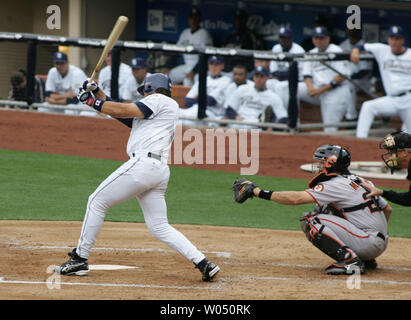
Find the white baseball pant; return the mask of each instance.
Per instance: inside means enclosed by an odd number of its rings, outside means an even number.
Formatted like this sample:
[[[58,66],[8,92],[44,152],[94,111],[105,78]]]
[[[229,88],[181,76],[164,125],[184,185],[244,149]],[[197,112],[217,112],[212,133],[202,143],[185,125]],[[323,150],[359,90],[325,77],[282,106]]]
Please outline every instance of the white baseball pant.
[[[406,133],[411,133],[411,92],[402,96],[393,97],[391,96],[386,96],[364,102],[361,107],[357,127],[356,136],[359,138],[367,138],[372,124],[376,116],[388,117],[395,116],[399,116],[403,122],[403,128]]]
[[[348,85],[343,85],[324,93],[319,97],[321,108],[321,112],[323,124],[337,123],[342,121],[347,111],[350,97],[350,91]],[[336,132],[338,129],[337,125],[336,127],[324,127],[324,132]]]
[[[151,158],[147,157],[147,153],[142,155],[138,155],[126,162],[104,180],[89,198],[80,237],[78,242],[77,253],[81,258],[88,258],[89,255],[103,224],[107,210],[114,205],[123,202],[132,198],[137,198],[142,210],[147,227],[153,236],[184,256],[189,260],[197,264],[206,257],[184,236],[184,235],[168,224],[167,209],[165,199],[165,193],[168,184],[170,173],[167,163]]]

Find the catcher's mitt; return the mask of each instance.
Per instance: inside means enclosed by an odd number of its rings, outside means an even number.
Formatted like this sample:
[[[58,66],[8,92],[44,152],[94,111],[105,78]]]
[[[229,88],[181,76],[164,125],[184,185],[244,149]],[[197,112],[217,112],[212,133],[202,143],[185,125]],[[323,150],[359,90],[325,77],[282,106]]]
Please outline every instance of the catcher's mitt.
[[[240,178],[242,179],[237,179],[233,182],[233,186],[232,187],[234,191],[234,200],[239,203],[242,203],[248,199],[254,197],[253,190],[253,189],[257,187],[254,183],[244,178]]]

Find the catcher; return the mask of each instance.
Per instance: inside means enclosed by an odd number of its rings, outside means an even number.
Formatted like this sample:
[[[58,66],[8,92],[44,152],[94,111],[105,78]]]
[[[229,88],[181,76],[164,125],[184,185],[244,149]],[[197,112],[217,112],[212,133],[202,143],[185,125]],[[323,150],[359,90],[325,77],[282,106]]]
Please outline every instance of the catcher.
[[[380,149],[385,149],[389,152],[383,154],[382,158],[387,167],[391,170],[391,174],[396,170],[404,169],[408,168],[408,174],[406,179],[411,181],[411,135],[403,132],[396,132],[389,134],[384,138],[380,144]],[[411,206],[411,184],[408,192],[403,193],[399,193],[392,190],[382,190],[376,187],[364,184],[365,187],[369,188],[371,192],[366,197],[381,196],[394,203],[406,206]]]
[[[363,179],[350,173],[348,169],[351,161],[350,152],[345,148],[335,145],[323,145],[314,152],[314,159],[319,161],[319,171],[308,184],[309,188],[304,191],[281,191],[263,190],[254,183],[243,178],[234,180],[233,186],[235,201],[241,204],[249,198],[256,197],[287,205],[317,203],[312,212],[303,213],[300,219],[301,227],[310,242],[316,247],[335,261],[325,269],[327,274],[337,275],[342,274],[364,273],[366,269],[374,269],[378,266],[375,258],[384,252],[388,243],[387,223],[392,210],[390,205],[381,197],[364,198],[370,191],[362,185]]]

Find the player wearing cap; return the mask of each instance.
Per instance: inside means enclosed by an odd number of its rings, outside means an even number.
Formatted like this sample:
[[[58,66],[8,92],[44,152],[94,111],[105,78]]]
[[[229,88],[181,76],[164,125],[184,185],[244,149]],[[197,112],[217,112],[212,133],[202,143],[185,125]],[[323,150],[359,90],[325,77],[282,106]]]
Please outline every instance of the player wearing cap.
[[[201,12],[197,9],[192,9],[188,17],[189,28],[183,30],[176,44],[179,45],[186,46],[190,45],[198,47],[205,46],[213,46],[213,41],[211,35],[207,30],[201,27]],[[183,57],[184,63],[171,69],[169,73],[170,78],[173,84],[182,84],[186,86],[192,86],[194,82],[195,70],[199,60],[198,55],[194,54],[184,54]]]
[[[253,31],[247,26],[248,15],[246,11],[241,9],[236,9],[234,16],[234,29],[227,37],[224,42],[223,47],[228,48],[244,49],[253,50],[262,50],[264,49],[257,38]],[[240,64],[246,66],[248,72],[253,70],[253,62],[251,59],[239,56],[234,56],[232,57],[225,57],[225,67],[224,71],[231,72],[234,66]]]
[[[107,95],[111,96],[111,80],[112,74],[111,70],[112,60],[112,52],[110,51],[106,58],[106,65],[99,73],[98,81],[99,85],[103,91],[107,93]],[[119,68],[118,82],[118,86],[119,102],[123,99],[122,95],[124,86],[128,78],[132,75],[132,71],[130,66],[120,61]]]
[[[268,68],[260,66],[253,71],[253,77],[254,83],[240,86],[228,99],[227,104],[226,117],[240,121],[255,122],[275,122],[286,123],[288,119],[287,116],[287,112],[279,96],[270,90],[267,89],[266,83],[270,75]],[[244,127],[240,125],[231,125],[229,126],[237,128],[239,127]]]
[[[238,87],[239,87],[246,84],[253,84],[254,82],[248,79],[247,78],[247,70],[245,66],[243,65],[236,65],[232,70],[232,81],[227,87],[225,91],[224,109],[227,109],[228,105],[229,98],[231,97]]]
[[[395,170],[407,169],[408,173],[406,179],[411,181],[411,135],[404,132],[396,132],[386,135],[380,145],[380,149],[386,149],[387,152],[382,155],[382,158],[386,166],[390,169],[392,174]],[[371,192],[366,196],[369,198],[375,196],[381,196],[394,203],[406,206],[411,206],[411,183],[408,192],[399,192],[392,190],[383,190],[371,185],[364,184]]]
[[[85,81],[77,99],[99,111],[118,119],[131,128],[130,136],[127,145],[127,154],[131,158],[105,179],[89,198],[78,244],[69,255],[71,259],[55,268],[56,272],[63,275],[86,275],[89,271],[88,258],[103,224],[106,213],[110,207],[131,199],[137,199],[142,210],[146,224],[152,235],[194,263],[201,272],[203,281],[211,281],[220,270],[218,266],[205,258],[204,254],[197,249],[187,238],[168,223],[165,195],[169,180],[170,172],[167,162],[178,118],[178,103],[171,96],[171,83],[167,75],[156,73],[147,77],[139,91],[145,97],[139,101],[128,103],[113,102],[94,82]]]
[[[137,89],[139,87],[143,84],[146,77],[150,75],[150,73],[147,73],[146,63],[144,59],[139,57],[131,59],[130,63],[132,70],[132,75],[128,77],[123,87],[122,96],[123,100],[128,102],[137,101],[143,98],[143,95],[140,94]]]
[[[210,56],[208,63],[208,74],[206,82],[207,84],[207,100],[206,115],[208,118],[221,119],[224,115],[224,104],[226,93],[226,89],[232,80],[229,77],[221,75],[224,68],[224,63],[221,57],[215,56]],[[185,103],[184,101],[185,108],[180,109],[180,116],[190,118],[198,118],[198,105],[199,83],[200,82],[196,81],[185,97]],[[196,125],[195,121],[182,119],[182,123],[186,125]],[[214,123],[210,123],[210,125],[215,125]]]
[[[86,77],[85,73],[79,68],[69,63],[67,55],[63,52],[55,52],[53,58],[54,67],[48,71],[47,78],[45,85],[45,101],[51,104],[77,104],[78,101],[76,97],[77,89],[82,83]],[[64,113],[64,109],[53,109],[40,107],[37,111],[46,112],[53,111],[55,112]],[[66,113],[73,114],[74,112],[67,110]]]
[[[361,87],[371,92],[372,85],[371,80],[373,65],[373,61],[364,60],[357,64],[351,62],[349,63],[350,69],[350,75],[351,79]],[[361,46],[365,43],[361,38],[361,30],[357,29],[347,29],[346,33],[347,33],[348,38],[342,42],[338,45],[346,52],[351,52],[354,46]],[[349,82],[348,84],[350,88],[351,94],[351,99],[349,102],[349,107],[347,113],[345,117],[349,121],[357,120],[358,116],[356,108],[357,100],[357,87],[353,83]]]
[[[289,63],[280,61],[270,61],[270,71],[274,78],[267,80],[267,87],[278,94],[282,100],[284,107],[288,109],[289,97],[289,84],[288,80],[289,74]],[[291,28],[287,27],[280,27],[278,35],[278,39],[279,43],[273,46],[272,51],[274,53],[282,53],[301,54],[306,52],[299,44],[293,42],[293,32]],[[303,62],[298,62],[298,82],[297,101],[299,102],[300,99],[312,104],[319,104],[319,100],[309,96],[307,92],[307,87],[303,79]]]
[[[378,43],[366,43],[361,46],[353,48],[351,52],[351,61],[357,64],[360,60],[360,51],[365,50],[371,52],[374,56],[378,64],[386,96],[367,101],[362,104],[358,121],[356,134],[358,138],[367,138],[375,116],[381,116],[385,117],[398,116],[403,120],[403,130],[411,134],[411,51],[404,46],[405,41],[403,29],[399,26],[391,26],[389,29],[388,44]]]
[[[318,97],[320,101],[322,120],[325,125],[341,122],[348,109],[348,98],[350,94],[349,88],[344,78],[318,61],[312,62],[305,62],[303,68],[304,80],[307,86],[308,94],[314,98]],[[311,53],[339,53],[344,51],[337,45],[330,43],[330,37],[326,27],[315,27],[312,39],[315,48],[309,51]],[[335,61],[327,63],[341,73],[346,73],[349,67],[347,61]],[[337,131],[337,126],[324,126],[324,132],[333,132]]]

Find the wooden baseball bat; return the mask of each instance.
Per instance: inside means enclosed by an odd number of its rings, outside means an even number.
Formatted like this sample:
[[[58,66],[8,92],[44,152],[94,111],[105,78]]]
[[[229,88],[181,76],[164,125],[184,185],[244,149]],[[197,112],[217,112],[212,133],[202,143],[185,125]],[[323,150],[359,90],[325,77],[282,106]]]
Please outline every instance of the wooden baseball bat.
[[[112,49],[119,38],[124,29],[128,22],[128,17],[124,16],[119,16],[108,38],[105,46],[99,59],[99,60],[94,69],[91,78],[90,76],[90,81],[96,80],[96,79],[109,51]]]

